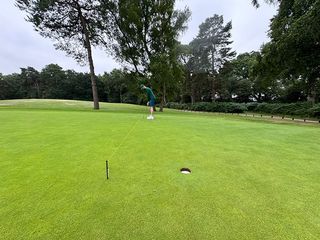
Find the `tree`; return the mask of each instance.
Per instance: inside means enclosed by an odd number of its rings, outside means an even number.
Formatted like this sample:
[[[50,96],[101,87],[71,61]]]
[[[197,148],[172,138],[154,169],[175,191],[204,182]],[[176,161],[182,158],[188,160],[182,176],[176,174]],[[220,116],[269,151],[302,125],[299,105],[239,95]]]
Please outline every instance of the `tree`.
[[[151,61],[150,67],[150,71],[153,75],[153,85],[155,89],[158,89],[158,94],[159,94],[158,98],[160,98],[160,111],[163,111],[163,108],[167,101],[167,97],[172,97],[177,90],[179,85],[183,78],[183,71],[177,60],[177,56],[174,52],[168,55],[164,54],[156,54]]]
[[[120,103],[125,102],[124,95],[127,91],[128,85],[127,80],[125,74],[122,70],[117,69],[113,69],[110,73],[104,73],[100,78],[104,84],[105,88],[105,93],[107,97],[107,101],[110,102],[115,102]]]
[[[276,3],[276,2],[280,2],[282,0],[265,0],[263,1],[269,4]],[[256,7],[258,8],[260,5],[259,4],[259,0],[252,0],[252,4]]]
[[[17,99],[24,98],[26,93],[27,92],[23,91],[23,86],[22,81],[20,77],[20,74],[14,73],[15,74],[5,75],[0,75],[0,99]]]
[[[119,0],[115,0],[111,11],[112,19],[114,26],[112,34],[115,38],[113,46],[115,56],[129,71],[137,73],[139,76],[143,76],[150,81],[148,85],[153,85],[161,100],[161,110],[165,103],[167,94],[171,91],[177,76],[181,76],[177,56],[176,48],[178,35],[186,28],[186,22],[190,16],[190,12],[187,8],[182,11],[174,10],[174,0],[159,1],[147,0],[137,0],[131,1]],[[106,14],[109,10],[106,7]]]
[[[65,93],[67,89],[65,87],[66,78],[65,73],[62,68],[62,67],[56,64],[49,64],[43,68],[40,74],[43,84],[42,90],[42,94],[41,98],[58,99],[68,99],[67,94]]]
[[[220,71],[217,77],[218,86],[217,90],[220,100],[225,101],[229,101],[234,100],[240,102],[245,102],[252,101],[253,97],[253,91],[252,93],[255,78],[252,74],[258,52],[252,52],[250,53],[245,53],[238,55],[236,59],[226,63]]]
[[[183,67],[184,71],[184,77],[180,83],[179,81],[179,90],[180,88],[179,96],[181,101],[189,103],[190,101],[193,105],[194,101],[195,97],[194,98],[195,93],[194,82],[192,77],[193,73],[190,59],[193,57],[192,53],[192,49],[190,45],[188,44],[181,44],[179,43],[177,47],[178,60]]]
[[[21,68],[20,79],[21,79],[23,88],[25,92],[25,97],[30,98],[40,98],[41,94],[41,89],[42,85],[40,76],[38,71],[32,67],[28,67],[26,68]]]
[[[272,62],[272,64],[268,64],[269,70],[275,72],[279,79],[289,79],[293,78],[300,79],[306,83],[306,90],[308,97],[308,101],[313,102],[317,99],[317,86],[320,80],[320,23],[320,17],[319,13],[320,9],[320,0],[311,0],[307,1],[303,0],[282,0],[280,3],[278,13],[272,20],[270,32],[271,41],[269,45],[265,46],[263,50],[266,54],[263,56],[265,62]]]
[[[193,50],[193,58],[191,58],[192,65],[193,71],[198,72],[207,72],[211,74],[207,75],[211,78],[211,100],[213,101],[216,97],[215,76],[219,71],[219,70],[226,62],[230,60],[235,56],[235,52],[233,52],[229,46],[233,42],[229,40],[231,36],[232,23],[228,22],[225,26],[224,23],[223,17],[216,14],[214,16],[206,19],[199,27],[199,32],[197,36],[190,44]]]
[[[90,74],[84,73],[80,73],[76,72],[73,70],[68,70],[64,71],[64,80],[62,85],[59,86],[63,86],[63,93],[65,97],[65,98],[69,99],[84,100],[92,100],[92,94],[90,90],[90,82],[91,82],[90,78]],[[99,95],[99,99],[104,100],[103,97],[103,89],[100,83],[99,78],[97,78],[97,86]]]
[[[109,21],[103,21],[100,14],[101,1],[91,0],[71,0],[67,1],[55,0],[16,0],[16,4],[19,8],[27,13],[27,20],[33,24],[36,31],[40,33],[43,37],[52,38],[55,42],[55,47],[66,52],[70,56],[71,56],[81,64],[89,62],[91,79],[94,109],[99,109],[99,102],[92,52],[92,46],[96,46],[102,43],[105,43]]]

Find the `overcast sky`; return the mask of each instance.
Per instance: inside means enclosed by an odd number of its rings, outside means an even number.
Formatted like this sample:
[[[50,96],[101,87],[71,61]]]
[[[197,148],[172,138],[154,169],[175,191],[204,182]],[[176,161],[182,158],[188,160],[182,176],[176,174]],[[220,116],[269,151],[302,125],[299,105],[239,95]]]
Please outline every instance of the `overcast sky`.
[[[14,6],[14,0],[1,0],[0,5],[2,11],[0,17],[0,73],[7,74],[16,72],[20,72],[20,67],[25,67],[30,66],[35,68],[40,71],[43,67],[51,63],[58,64],[65,69],[73,69],[77,71],[88,72],[88,67],[80,67],[71,57],[67,57],[62,51],[55,50],[52,41],[44,38],[34,31],[32,25],[24,20],[24,14]],[[233,49],[238,53],[249,52],[254,50],[258,50],[263,43],[268,42],[267,32],[269,27],[270,19],[276,14],[276,7],[262,4],[258,10],[251,5],[251,0],[177,0],[177,8],[183,8],[187,5],[193,13],[188,25],[189,29],[179,38],[184,43],[188,43],[197,35],[199,25],[208,17],[218,14],[224,16],[225,22],[232,21],[233,27],[232,31]],[[109,57],[102,51],[98,49],[94,49],[94,61],[97,74],[110,71],[121,66]]]

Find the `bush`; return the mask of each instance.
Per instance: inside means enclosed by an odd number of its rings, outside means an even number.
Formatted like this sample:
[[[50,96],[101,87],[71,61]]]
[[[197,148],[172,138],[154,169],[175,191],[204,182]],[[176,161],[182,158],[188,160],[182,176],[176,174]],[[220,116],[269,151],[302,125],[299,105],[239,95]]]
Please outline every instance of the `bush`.
[[[166,107],[169,108],[181,110],[188,110],[189,108],[188,104],[183,103],[183,104],[172,102],[168,102],[170,103],[167,103]]]
[[[182,110],[200,111],[209,112],[215,112],[236,113],[242,113],[248,110],[245,104],[238,103],[224,102],[212,102],[214,103],[204,102],[196,103],[192,105],[190,104],[184,104],[169,102],[166,107],[170,108]]]
[[[309,116],[313,117],[320,118],[320,104],[318,104],[313,107],[309,109]]]
[[[242,113],[247,111],[254,112],[276,115],[284,115],[306,117],[311,117],[320,118],[320,104],[316,104],[314,105],[308,102],[302,102],[286,104],[278,103],[250,103],[246,104],[244,103],[222,102],[201,102],[193,104],[183,104],[171,102],[167,104],[167,107],[176,109],[185,110],[197,111],[212,112],[237,113]]]
[[[256,111],[256,109],[258,105],[258,103],[254,102],[250,103],[248,103],[247,106],[248,111],[254,111],[252,112]]]
[[[273,114],[276,115],[288,115],[304,117],[315,117],[320,118],[320,104],[313,105],[312,103],[306,102],[299,102],[297,103],[284,104],[276,103],[272,104],[266,103],[262,103],[258,104],[256,108],[253,110],[250,110],[254,112]]]
[[[273,108],[274,110],[274,106],[272,106],[272,104],[265,103],[261,103],[259,104],[258,104],[254,112],[268,113],[272,113]]]

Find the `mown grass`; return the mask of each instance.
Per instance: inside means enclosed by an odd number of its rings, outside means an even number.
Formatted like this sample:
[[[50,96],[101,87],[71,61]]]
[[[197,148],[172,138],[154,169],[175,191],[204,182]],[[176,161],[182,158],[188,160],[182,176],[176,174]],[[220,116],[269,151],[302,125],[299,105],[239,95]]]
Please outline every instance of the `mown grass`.
[[[146,107],[116,104],[101,104],[101,111],[91,111],[92,103],[76,101],[34,100],[0,101],[0,239],[320,239],[320,233],[320,128],[315,125],[280,124],[263,121],[253,121],[232,116],[176,112],[172,110],[156,114],[156,121],[146,121]],[[110,162],[110,180],[105,179],[105,160]],[[190,167],[193,174],[183,175],[178,172],[181,167]]]

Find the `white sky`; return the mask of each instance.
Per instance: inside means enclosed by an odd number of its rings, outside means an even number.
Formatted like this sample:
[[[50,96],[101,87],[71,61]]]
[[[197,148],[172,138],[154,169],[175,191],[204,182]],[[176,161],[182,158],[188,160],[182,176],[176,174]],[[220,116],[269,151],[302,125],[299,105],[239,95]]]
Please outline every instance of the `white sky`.
[[[16,8],[13,1],[0,0],[0,6],[2,10],[0,17],[0,73],[7,74],[16,72],[20,72],[20,67],[25,67],[30,66],[35,68],[40,71],[43,67],[49,64],[54,63],[58,64],[65,69],[72,69],[83,72],[88,72],[88,66],[80,67],[71,57],[67,57],[64,52],[54,49],[53,42],[49,39],[45,39],[33,30],[32,24],[25,21],[23,12]],[[184,8],[187,4],[192,12],[192,17],[188,24],[189,28],[180,38],[181,43],[188,43],[197,35],[199,25],[208,17],[218,14],[224,16],[225,22],[232,21],[233,27],[232,31],[233,49],[238,53],[248,52],[259,49],[262,44],[268,41],[267,32],[269,28],[270,19],[276,14],[276,7],[264,4],[261,4],[259,10],[253,7],[250,0],[177,0],[177,8]],[[120,67],[114,60],[102,51],[98,49],[94,49],[94,58],[96,73],[99,74]]]

